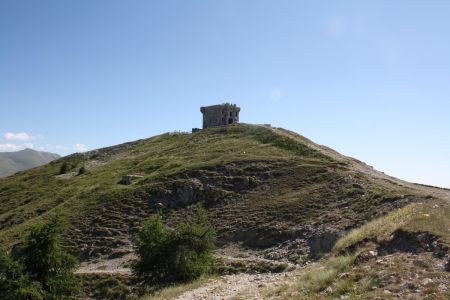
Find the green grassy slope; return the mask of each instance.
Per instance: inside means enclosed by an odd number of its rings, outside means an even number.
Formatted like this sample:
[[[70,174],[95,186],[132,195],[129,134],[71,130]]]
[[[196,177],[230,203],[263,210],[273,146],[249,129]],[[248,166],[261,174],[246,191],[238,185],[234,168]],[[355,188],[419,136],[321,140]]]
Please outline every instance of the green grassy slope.
[[[218,232],[219,244],[239,242],[255,249],[272,247],[289,241],[302,239],[295,253],[288,254],[291,260],[296,260],[311,252],[329,251],[340,233],[360,225],[397,207],[422,199],[425,195],[418,194],[399,184],[383,178],[373,178],[355,168],[354,161],[336,158],[309,141],[266,126],[240,125],[231,127],[203,130],[193,134],[168,133],[148,139],[61,158],[49,164],[0,180],[0,243],[8,247],[18,242],[28,227],[57,213],[67,216],[71,225],[66,236],[66,242],[72,251],[84,259],[98,256],[115,257],[130,251],[134,233],[146,217],[154,211],[155,203],[165,204],[165,221],[170,224],[178,222],[189,210],[189,204],[200,201],[207,206],[213,224]],[[138,174],[144,176],[130,185],[118,184],[125,174]],[[58,176],[62,163],[69,163],[74,169],[67,174]],[[76,175],[81,166],[87,167],[87,174]],[[266,253],[276,258],[277,252]]]
[[[291,153],[291,149],[283,149],[274,145],[277,141],[264,141],[272,137],[266,135],[266,130],[259,128],[236,127],[230,129],[203,131],[193,135],[171,134],[165,134],[148,139],[84,154],[75,154],[55,161],[50,164],[21,173],[9,178],[1,179],[0,184],[0,221],[2,233],[6,230],[10,230],[19,232],[33,222],[57,211],[69,216],[98,201],[100,195],[124,192],[128,193],[136,189],[138,185],[128,186],[117,184],[123,175],[136,173],[145,175],[143,182],[150,182],[159,178],[186,171],[234,161],[257,160],[273,161],[286,159]],[[87,166],[89,171],[86,175],[64,178],[57,176],[61,166],[65,161],[77,167]],[[314,160],[318,160],[313,152],[294,145],[292,150],[299,153],[303,151]]]

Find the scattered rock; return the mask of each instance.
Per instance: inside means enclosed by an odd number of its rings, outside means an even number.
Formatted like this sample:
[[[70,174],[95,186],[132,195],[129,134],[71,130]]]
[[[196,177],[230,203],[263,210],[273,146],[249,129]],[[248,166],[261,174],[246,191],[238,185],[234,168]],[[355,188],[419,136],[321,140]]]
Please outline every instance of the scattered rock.
[[[421,285],[425,286],[430,284],[433,283],[433,280],[429,278],[426,278],[421,281]]]
[[[359,262],[366,261],[372,258],[377,257],[378,253],[379,252],[375,251],[371,250],[372,251],[363,252],[358,255],[356,259]],[[379,260],[375,261],[378,263]]]
[[[400,284],[400,289],[404,290],[405,289],[412,290],[416,288],[416,287],[413,283],[407,282],[405,283],[401,285]]]
[[[106,228],[95,228],[93,232],[95,236],[102,237],[108,236],[112,236],[112,234],[110,230]]]
[[[132,182],[133,181],[144,177],[145,176],[137,175],[126,175],[122,177],[121,183],[125,185],[130,185]]]
[[[319,236],[315,236],[308,241],[308,244],[310,248],[310,255],[314,256],[315,255],[319,253],[325,253],[330,252],[339,237],[337,233],[333,232],[324,232],[323,234]]]
[[[429,252],[433,252],[436,257],[443,257],[448,249],[439,243],[437,237],[427,232],[411,232],[400,229],[393,233],[389,240],[386,242],[381,243],[378,249],[378,252],[384,254],[391,254],[397,252],[404,252],[408,253],[417,254],[424,251]]]
[[[450,272],[450,257],[448,257],[447,262],[445,266],[445,270],[448,272]]]
[[[420,260],[417,259],[413,261],[413,263],[414,265],[422,268],[426,268],[427,266],[425,262],[421,260]]]

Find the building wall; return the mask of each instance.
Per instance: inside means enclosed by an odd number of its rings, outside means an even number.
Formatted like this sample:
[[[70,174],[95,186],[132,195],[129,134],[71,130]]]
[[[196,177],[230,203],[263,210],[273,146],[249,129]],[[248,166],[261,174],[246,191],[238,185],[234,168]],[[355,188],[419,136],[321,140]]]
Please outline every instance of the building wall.
[[[228,125],[234,124],[239,122],[239,116],[240,108],[234,105],[227,103],[225,104],[202,107],[200,109],[203,114],[203,129]]]

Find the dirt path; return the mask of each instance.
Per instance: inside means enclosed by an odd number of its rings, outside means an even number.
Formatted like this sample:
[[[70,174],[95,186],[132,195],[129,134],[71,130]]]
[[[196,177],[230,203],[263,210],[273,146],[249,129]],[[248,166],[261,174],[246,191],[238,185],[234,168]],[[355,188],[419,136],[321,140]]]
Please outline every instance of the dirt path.
[[[136,258],[135,253],[131,253],[120,258],[112,259],[108,260],[100,259],[96,261],[89,261],[81,263],[80,267],[75,272],[75,274],[131,274],[132,272],[130,268],[126,267],[132,260]]]
[[[222,276],[218,279],[213,280],[198,288],[186,292],[174,299],[181,300],[191,300],[204,299],[213,300],[236,299],[261,299],[265,298],[264,291],[268,288],[275,288],[281,285],[288,283],[290,277],[294,276],[294,271],[289,272],[272,274],[241,274]]]

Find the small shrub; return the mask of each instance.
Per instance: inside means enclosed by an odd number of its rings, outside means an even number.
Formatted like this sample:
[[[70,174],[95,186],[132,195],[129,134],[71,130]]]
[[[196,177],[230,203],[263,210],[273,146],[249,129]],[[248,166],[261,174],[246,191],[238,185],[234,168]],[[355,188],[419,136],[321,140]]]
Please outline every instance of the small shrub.
[[[329,270],[324,270],[320,272],[316,272],[310,273],[305,276],[306,285],[308,289],[314,292],[318,292],[323,290],[329,286],[337,276],[337,272],[336,271],[332,269],[327,269]]]
[[[81,175],[86,173],[87,172],[87,168],[86,170],[85,166],[83,166],[79,169],[78,174],[79,175]]]
[[[341,280],[335,285],[335,289],[333,293],[333,295],[338,296],[345,295],[353,291],[354,287],[354,280]]]
[[[168,246],[171,235],[170,231],[163,223],[160,215],[156,215],[150,217],[144,224],[138,235],[138,243],[137,254],[139,258],[137,262],[133,266],[135,272],[140,276],[153,281],[157,281],[167,274],[161,274],[166,272],[167,264],[164,258],[166,254],[165,251]]]
[[[65,162],[61,165],[60,169],[59,174],[65,174],[71,170],[72,168],[72,166],[66,162]]]
[[[172,242],[172,247],[177,250],[172,252],[174,262],[173,271],[177,275],[175,279],[178,280],[189,281],[198,277],[207,272],[213,261],[212,252],[214,248],[214,243],[215,233],[208,221],[206,211],[201,206],[197,206],[194,219],[182,224],[178,225],[175,231],[175,238]]]
[[[77,168],[79,166],[84,164],[86,159],[83,153],[75,153],[64,158],[64,162],[61,166],[60,169],[59,174],[65,174],[70,171]]]
[[[344,256],[339,256],[330,258],[328,262],[328,265],[339,272],[343,272],[347,269],[353,264],[355,260],[355,256],[353,255],[342,255]]]
[[[214,248],[214,243],[215,233],[208,221],[206,211],[199,206],[196,209],[194,218],[184,223],[180,224],[174,229],[170,229],[163,224],[162,219],[160,215],[153,216],[148,219],[138,234],[138,250],[137,248],[138,259],[133,267],[136,274],[144,279],[148,282],[162,282],[189,281],[197,278],[208,271],[211,266],[213,261],[212,252]]]

